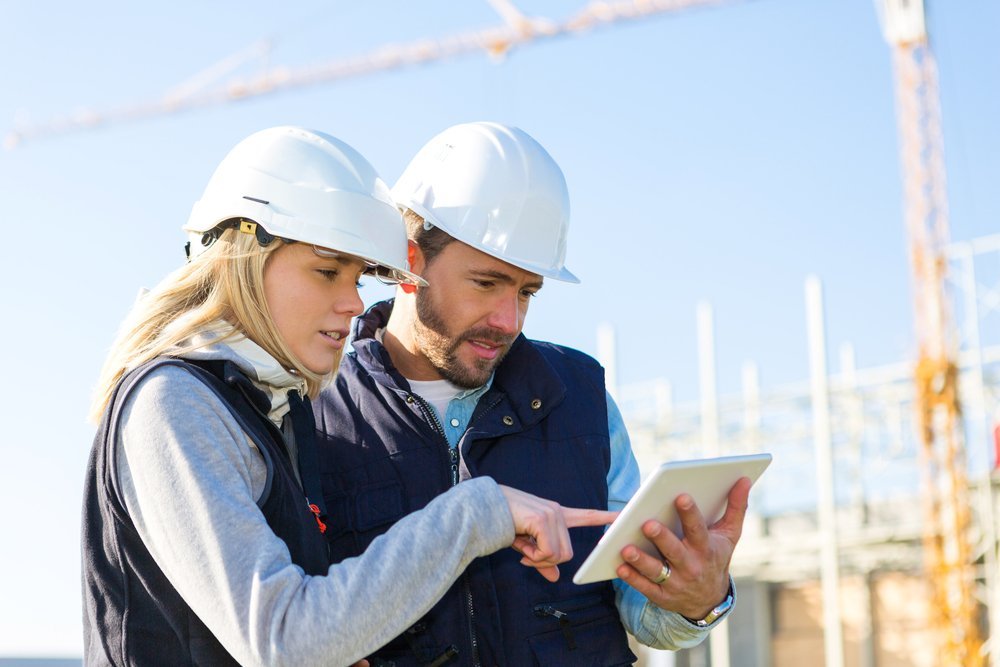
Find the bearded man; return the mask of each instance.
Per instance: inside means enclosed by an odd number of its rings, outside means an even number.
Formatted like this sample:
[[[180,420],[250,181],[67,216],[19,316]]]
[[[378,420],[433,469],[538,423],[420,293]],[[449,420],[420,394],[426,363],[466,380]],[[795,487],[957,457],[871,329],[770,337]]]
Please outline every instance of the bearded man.
[[[420,149],[392,191],[408,225],[410,269],[427,280],[427,287],[400,286],[394,299],[373,305],[355,324],[352,353],[345,356],[335,383],[322,394],[317,409],[324,494],[330,518],[328,534],[334,561],[357,555],[399,518],[418,509],[452,486],[479,475],[575,507],[620,509],[637,489],[640,477],[620,413],[605,389],[603,368],[590,356],[566,347],[526,339],[521,333],[529,304],[546,279],[580,282],[564,265],[569,218],[568,194],[563,174],[549,154],[523,130],[494,123],[468,123],[447,129]],[[368,659],[372,665],[632,665],[626,631],[648,646],[673,649],[695,646],[731,609],[736,597],[727,568],[742,527],[750,484],[745,478],[732,488],[725,517],[709,527],[688,495],[675,499],[685,533],[680,539],[658,521],[648,521],[643,530],[660,551],[659,559],[627,546],[615,581],[575,586],[571,577],[602,535],[601,527],[573,529],[574,559],[541,575],[520,567],[518,554],[510,550],[475,560],[447,595],[416,624]]]

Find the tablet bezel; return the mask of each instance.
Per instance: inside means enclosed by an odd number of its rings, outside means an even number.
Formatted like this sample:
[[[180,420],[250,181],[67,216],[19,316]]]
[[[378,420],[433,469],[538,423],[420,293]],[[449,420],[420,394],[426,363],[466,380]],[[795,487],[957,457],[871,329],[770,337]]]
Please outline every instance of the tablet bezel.
[[[755,482],[772,461],[770,453],[759,453],[702,459],[665,462],[649,475],[577,571],[573,578],[574,583],[583,584],[617,578],[616,570],[623,560],[619,552],[630,543],[651,556],[660,558],[659,550],[642,534],[641,525],[650,519],[655,519],[666,525],[678,536],[683,536],[674,501],[682,492],[691,495],[709,526],[720,518],[725,511],[729,491],[740,478],[746,476]]]

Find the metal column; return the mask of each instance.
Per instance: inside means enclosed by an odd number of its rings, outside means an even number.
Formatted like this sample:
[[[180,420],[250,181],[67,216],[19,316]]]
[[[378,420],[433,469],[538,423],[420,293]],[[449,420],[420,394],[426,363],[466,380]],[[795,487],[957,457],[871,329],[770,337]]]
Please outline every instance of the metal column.
[[[816,450],[817,503],[820,538],[820,563],[823,603],[823,620],[825,667],[843,667],[844,662],[841,620],[838,549],[833,482],[833,460],[828,382],[826,360],[825,328],[823,310],[822,287],[818,278],[810,275],[805,286],[810,367],[810,378],[813,420],[813,434]]]
[[[699,362],[699,379],[702,423],[701,432],[706,457],[720,456],[720,433],[716,379],[713,312],[710,303],[700,302],[697,307],[697,319]],[[710,659],[711,667],[729,667],[730,663],[728,618],[714,628],[709,635]]]

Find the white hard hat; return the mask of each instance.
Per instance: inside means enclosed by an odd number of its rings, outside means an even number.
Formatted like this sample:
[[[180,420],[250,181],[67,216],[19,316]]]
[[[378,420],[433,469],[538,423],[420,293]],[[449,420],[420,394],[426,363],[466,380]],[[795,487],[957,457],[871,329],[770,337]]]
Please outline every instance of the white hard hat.
[[[399,207],[411,210],[455,238],[494,257],[536,274],[574,283],[580,280],[564,267],[569,221],[569,201],[566,183],[560,168],[540,144],[519,128],[487,122],[454,125],[433,138],[417,153],[393,188],[391,194]]]
[[[285,126],[259,131],[237,144],[218,166],[183,229],[189,233],[191,256],[199,255],[226,227],[235,226],[256,236],[265,245],[275,236],[355,256],[368,262],[379,275],[396,281],[425,285],[425,281],[408,270],[406,233],[401,215],[391,199],[388,187],[367,160],[346,143],[326,134],[301,128]]]

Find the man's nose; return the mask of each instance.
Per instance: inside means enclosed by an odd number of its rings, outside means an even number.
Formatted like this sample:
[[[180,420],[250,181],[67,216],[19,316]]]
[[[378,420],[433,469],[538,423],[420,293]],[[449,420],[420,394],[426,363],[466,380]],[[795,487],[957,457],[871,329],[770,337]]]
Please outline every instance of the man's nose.
[[[522,321],[521,304],[515,291],[514,295],[505,295],[497,299],[487,320],[489,326],[509,335],[515,335],[519,333]]]

